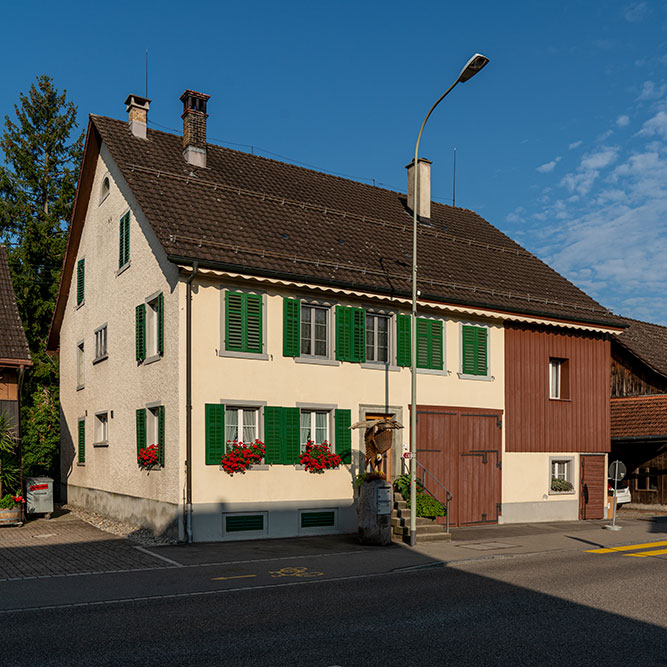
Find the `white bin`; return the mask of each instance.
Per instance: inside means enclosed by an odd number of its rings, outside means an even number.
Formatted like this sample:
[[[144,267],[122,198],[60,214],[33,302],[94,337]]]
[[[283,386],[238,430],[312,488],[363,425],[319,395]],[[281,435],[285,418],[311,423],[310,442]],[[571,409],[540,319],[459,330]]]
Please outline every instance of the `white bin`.
[[[28,514],[47,513],[52,513],[54,509],[53,500],[53,479],[46,477],[30,477],[26,479],[27,497],[26,496],[27,503],[26,508]]]

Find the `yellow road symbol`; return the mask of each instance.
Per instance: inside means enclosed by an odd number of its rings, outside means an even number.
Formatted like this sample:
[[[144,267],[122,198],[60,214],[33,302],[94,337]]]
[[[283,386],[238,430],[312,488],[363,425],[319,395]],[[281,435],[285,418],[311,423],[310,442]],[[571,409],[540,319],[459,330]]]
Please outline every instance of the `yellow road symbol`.
[[[625,556],[638,557],[645,557],[659,555],[663,555],[667,554],[667,549],[661,549],[657,550],[630,554],[624,554]]]
[[[269,571],[272,577],[288,577],[292,576],[299,577],[313,577],[322,576],[323,572],[309,571],[307,567],[286,567],[276,571]]]
[[[667,541],[661,541],[657,542],[645,543],[640,544],[619,546],[617,547],[602,548],[591,550],[587,550],[588,553],[604,554],[617,552],[632,551],[654,547],[662,547],[667,546]],[[667,553],[667,550],[661,550],[655,553],[651,552],[646,553],[646,555],[657,555],[657,553]],[[624,554],[627,555],[641,555],[639,554]]]
[[[216,580],[229,580],[233,579],[250,578],[256,577],[258,575],[250,574],[248,575],[241,575],[224,577],[220,577],[212,578],[211,580],[215,581]]]

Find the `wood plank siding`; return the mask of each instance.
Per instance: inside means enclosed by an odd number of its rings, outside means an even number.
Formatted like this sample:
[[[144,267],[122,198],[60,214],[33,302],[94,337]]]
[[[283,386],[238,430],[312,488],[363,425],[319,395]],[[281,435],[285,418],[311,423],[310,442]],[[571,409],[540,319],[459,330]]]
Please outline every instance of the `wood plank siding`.
[[[510,323],[505,324],[506,392],[506,452],[608,452],[610,448],[610,411],[609,394],[610,372],[609,366],[610,342],[604,335],[568,330],[555,330]],[[549,365],[551,357],[567,361],[567,390],[563,399],[550,399],[549,384]]]
[[[650,369],[643,363],[625,351],[618,345],[612,345],[611,356],[611,373],[610,384],[612,397],[624,397],[667,393],[667,379]]]

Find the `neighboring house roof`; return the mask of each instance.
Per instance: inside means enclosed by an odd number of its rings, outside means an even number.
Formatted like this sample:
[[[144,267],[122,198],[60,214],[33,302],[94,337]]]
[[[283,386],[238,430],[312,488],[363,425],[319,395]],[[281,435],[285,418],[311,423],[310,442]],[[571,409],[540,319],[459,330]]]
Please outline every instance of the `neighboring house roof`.
[[[645,438],[652,439],[660,437],[667,439],[667,395],[653,395],[646,396],[611,399],[611,439],[638,439]]]
[[[101,140],[107,147],[171,261],[186,264],[198,261],[200,265],[253,275],[275,277],[405,296],[411,294],[412,216],[404,194],[207,143],[207,168],[201,169],[184,162],[182,137],[149,129],[145,140],[132,135],[127,122],[91,115],[85,153],[99,149]],[[471,210],[433,203],[430,224],[419,224],[419,287],[422,299],[599,325],[623,326],[612,313]],[[68,285],[78,244],[76,224],[79,196],[86,205],[81,183],[90,190],[91,175],[86,178],[84,160],[63,277]],[[53,347],[62,316],[66,296],[60,292],[49,345]]]
[[[30,352],[16,302],[5,247],[0,245],[0,362],[10,360],[30,365]]]
[[[637,320],[626,318],[621,319],[629,326],[623,332],[614,338],[619,344],[656,372],[667,378],[667,327]]]

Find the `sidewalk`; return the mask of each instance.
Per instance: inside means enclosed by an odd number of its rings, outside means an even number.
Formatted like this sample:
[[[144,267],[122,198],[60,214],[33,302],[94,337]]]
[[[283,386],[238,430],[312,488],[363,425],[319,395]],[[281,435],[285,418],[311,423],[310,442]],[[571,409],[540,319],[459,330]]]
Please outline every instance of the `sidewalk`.
[[[330,557],[334,561],[355,554],[368,563],[375,563],[379,568],[397,569],[455,563],[473,560],[565,551],[582,551],[596,548],[667,540],[667,516],[633,514],[616,520],[622,530],[616,532],[603,529],[609,520],[477,526],[453,529],[451,541],[419,543],[414,549],[397,541],[388,547],[360,546],[356,535],[336,535],[288,539],[167,545],[142,548],[127,539],[112,535],[67,514],[48,520],[32,521],[20,528],[0,528],[0,579],[59,576],[87,573],[173,568],[272,560],[288,560],[309,557]]]

